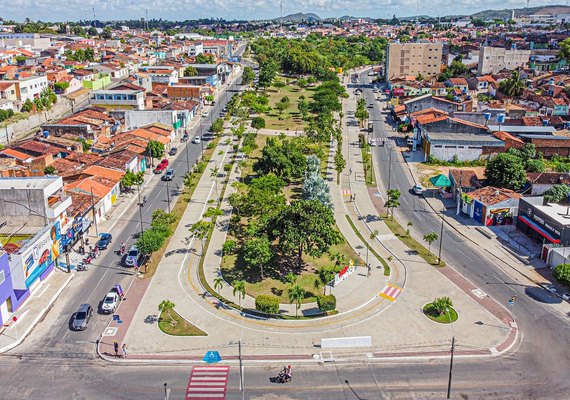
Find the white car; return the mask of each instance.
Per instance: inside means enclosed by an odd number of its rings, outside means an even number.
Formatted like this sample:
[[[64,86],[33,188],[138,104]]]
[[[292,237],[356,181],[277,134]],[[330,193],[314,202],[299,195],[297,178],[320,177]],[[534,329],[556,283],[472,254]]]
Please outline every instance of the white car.
[[[369,140],[369,144],[371,147],[375,147],[377,144],[377,143],[376,139],[371,139]]]
[[[208,117],[209,115],[209,110],[206,110],[202,112],[202,117]]]
[[[423,188],[419,185],[415,185],[412,189],[414,193],[414,194],[419,195],[421,195],[423,192]]]
[[[195,136],[192,140],[192,143],[195,144],[200,144],[201,142],[201,140],[199,136]]]
[[[115,291],[110,291],[106,296],[103,301],[102,306],[101,308],[103,313],[114,313],[117,307],[120,300],[120,298],[117,292]]]
[[[567,301],[570,301],[570,293],[564,293],[562,296],[563,299]]]

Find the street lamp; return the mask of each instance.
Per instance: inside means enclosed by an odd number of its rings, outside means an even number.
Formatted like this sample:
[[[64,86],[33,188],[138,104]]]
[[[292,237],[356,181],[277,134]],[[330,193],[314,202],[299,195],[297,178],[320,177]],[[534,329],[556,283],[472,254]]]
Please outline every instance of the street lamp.
[[[441,215],[441,220],[442,218],[441,225],[440,236],[439,247],[439,251],[438,255],[437,264],[440,264],[441,260],[442,245],[443,239],[443,232],[445,219],[445,215],[444,213],[445,209],[443,209]]]
[[[172,212],[171,211],[170,197],[169,186],[168,180],[166,180],[166,192],[168,207],[168,213]]]
[[[144,204],[143,203],[141,200],[140,191],[140,184],[137,184],[138,197],[139,203],[139,214],[141,229],[141,237],[142,237],[144,232],[143,227],[143,223],[142,208]]]
[[[452,338],[450,354],[450,361],[449,374],[447,390],[447,399],[450,399],[451,384],[452,378],[453,358],[454,354],[455,342],[453,326],[451,319],[450,309],[446,307],[446,311],[448,314],[449,321],[452,329]]]
[[[388,190],[392,189],[391,188],[391,175],[392,157],[392,146],[388,146],[389,155],[389,159],[388,184]]]

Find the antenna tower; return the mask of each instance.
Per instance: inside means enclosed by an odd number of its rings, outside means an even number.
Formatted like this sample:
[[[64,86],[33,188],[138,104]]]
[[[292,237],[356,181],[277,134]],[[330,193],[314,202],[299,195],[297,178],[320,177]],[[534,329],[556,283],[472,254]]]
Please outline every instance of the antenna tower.
[[[148,12],[148,9],[145,9],[145,16],[146,30],[149,30]]]
[[[96,24],[95,20],[96,21],[95,9],[93,6],[92,10],[93,14],[93,23],[94,25]]]
[[[283,4],[281,0],[280,5],[280,30],[283,31]]]

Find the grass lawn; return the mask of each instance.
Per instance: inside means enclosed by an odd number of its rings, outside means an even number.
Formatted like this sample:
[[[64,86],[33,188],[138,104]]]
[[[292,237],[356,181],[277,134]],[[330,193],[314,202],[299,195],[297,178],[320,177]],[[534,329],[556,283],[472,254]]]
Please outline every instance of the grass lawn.
[[[456,311],[453,307],[449,307],[449,312],[445,312],[444,314],[440,314],[435,308],[432,303],[427,303],[423,308],[423,313],[429,318],[434,321],[439,323],[448,324],[454,322],[458,319],[458,315]]]
[[[372,163],[373,163],[373,158],[371,152],[371,148],[368,146],[366,146],[361,148],[362,155],[364,152],[368,152],[371,156],[370,155],[370,160],[368,164],[368,169],[366,173],[366,178],[365,182],[367,186],[372,187],[376,187],[376,182],[374,170]]]
[[[307,122],[302,120],[301,115],[297,107],[300,95],[305,96],[305,100],[309,103],[315,88],[311,87],[303,89],[296,85],[290,83],[292,79],[282,77],[283,82],[288,84],[279,90],[273,86],[268,88],[265,92],[269,99],[269,105],[273,108],[270,112],[262,115],[266,122],[266,129],[285,130],[303,130]],[[280,116],[278,111],[275,106],[284,96],[288,96],[290,103],[289,108]]]
[[[203,331],[180,316],[175,310],[170,310],[165,313],[161,313],[158,322],[159,327],[161,331],[167,334],[177,336],[207,336],[207,334]]]
[[[390,217],[386,217],[385,215],[380,215],[381,218],[396,237],[402,241],[405,245],[415,252],[427,262],[434,266],[445,267],[445,262],[441,260],[439,264],[437,264],[437,256],[429,252],[427,248],[426,248],[412,237],[407,235],[406,230],[399,224],[397,220]],[[437,246],[437,240],[432,247],[432,252]]]

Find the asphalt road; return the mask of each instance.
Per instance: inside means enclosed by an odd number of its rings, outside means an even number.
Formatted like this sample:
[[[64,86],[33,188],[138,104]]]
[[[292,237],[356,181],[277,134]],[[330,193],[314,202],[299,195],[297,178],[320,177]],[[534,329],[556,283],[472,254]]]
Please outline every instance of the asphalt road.
[[[541,377],[549,382],[549,387],[568,386],[567,369],[570,359],[570,351],[566,344],[570,342],[569,320],[547,304],[562,301],[544,290],[528,285],[525,279],[509,268],[506,264],[466,239],[446,224],[443,236],[442,257],[447,263],[500,303],[506,305],[509,298],[515,294],[519,296],[513,312],[523,335],[522,346],[514,356],[519,360],[520,373],[528,379]],[[400,190],[401,194],[400,200],[401,206],[396,209],[396,216],[401,221],[409,221],[413,222],[412,233],[420,243],[424,234],[431,232],[441,232],[441,217],[432,210],[423,198],[415,195],[409,189],[414,185],[410,172],[402,157],[393,150],[391,168],[388,143],[395,143],[391,140],[383,147],[373,147],[374,158],[380,165],[380,180],[384,189],[380,191],[384,195],[388,184],[388,172],[392,175],[390,181],[391,187]],[[373,93],[369,78],[365,72],[360,75],[361,86],[368,104],[375,104],[374,108],[369,110],[371,119],[374,123],[374,137],[390,137],[384,123],[392,119],[386,111],[381,110],[375,98],[378,94]],[[434,248],[440,244],[436,243]]]

